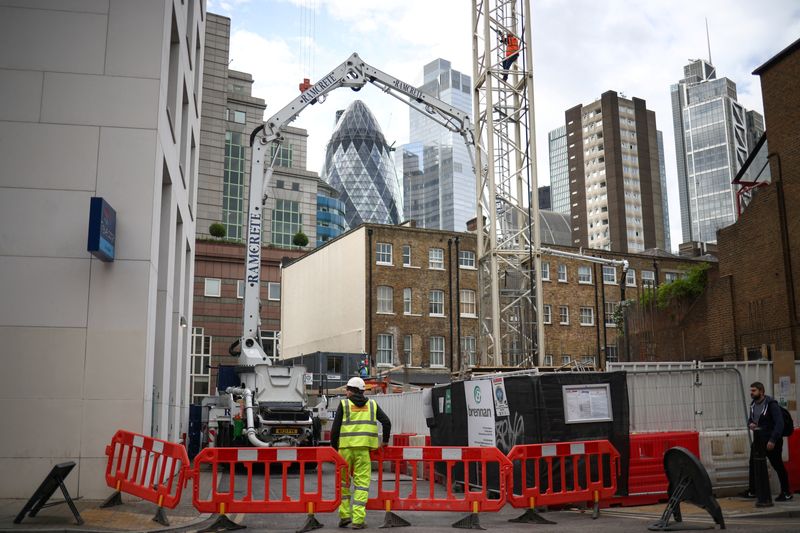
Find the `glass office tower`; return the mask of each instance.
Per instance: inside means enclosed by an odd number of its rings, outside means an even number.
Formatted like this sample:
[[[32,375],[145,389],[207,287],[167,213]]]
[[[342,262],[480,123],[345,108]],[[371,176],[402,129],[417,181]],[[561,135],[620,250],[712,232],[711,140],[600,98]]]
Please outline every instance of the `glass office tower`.
[[[566,136],[566,126],[562,126],[549,132],[548,136],[549,152],[551,199],[551,210],[565,214],[570,214],[570,195],[568,162]]]
[[[749,154],[747,135],[746,109],[737,101],[736,84],[728,78],[716,78],[715,69],[711,63],[704,60],[695,60],[684,67],[684,79],[671,87],[673,117],[679,184],[683,241],[716,242],[716,230],[731,224],[736,220],[735,201],[735,188],[731,182]]]
[[[399,224],[402,211],[402,189],[388,145],[377,121],[365,104],[357,99],[341,114],[327,147],[324,167],[322,173],[323,179],[338,192],[340,201],[344,203],[347,226],[352,229],[365,222],[384,224]]]
[[[446,129],[415,110],[410,109],[409,143],[398,150],[397,163],[402,169],[405,204],[405,219],[415,219],[418,227],[455,231],[465,231],[466,222],[476,216],[476,184],[471,162],[467,148],[461,136]],[[471,77],[452,69],[449,61],[438,59],[424,66],[424,80],[420,90],[472,115],[471,90]]]

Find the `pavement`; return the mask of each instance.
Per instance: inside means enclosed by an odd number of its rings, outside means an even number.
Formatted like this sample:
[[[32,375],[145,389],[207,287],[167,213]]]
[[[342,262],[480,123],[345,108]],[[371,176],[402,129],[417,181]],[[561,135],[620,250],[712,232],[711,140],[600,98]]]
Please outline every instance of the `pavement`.
[[[157,505],[123,494],[123,505],[101,509],[102,501],[78,499],[76,504],[84,522],[78,527],[67,505],[59,505],[42,509],[36,517],[26,517],[21,524],[13,524],[13,520],[25,504],[25,500],[0,499],[0,531],[71,532],[196,532],[210,525],[215,517],[197,512],[191,504],[191,487],[187,487],[180,504],[174,509],[165,511],[170,524],[167,528],[153,521]],[[576,509],[569,509],[542,513],[552,524],[518,524],[507,521],[523,512],[507,506],[498,513],[480,513],[481,526],[489,530],[552,532],[559,532],[591,529],[593,533],[628,531],[647,531],[647,527],[657,521],[665,508],[665,504],[635,507],[616,507],[601,510],[599,519],[592,520],[591,513]],[[749,531],[766,528],[771,532],[800,532],[800,494],[793,502],[777,503],[771,508],[756,508],[753,501],[737,498],[722,498],[718,500],[722,508],[727,528],[732,531]],[[252,514],[232,513],[227,516],[234,522],[245,526],[252,531],[296,532],[303,524],[307,516],[300,514]],[[403,529],[403,533],[444,533],[453,531],[451,524],[464,517],[465,513],[441,512],[400,511],[396,513],[413,524]],[[682,504],[684,522],[702,527],[713,526],[713,521],[705,511],[690,504]],[[319,513],[315,516],[323,525],[323,530],[343,531],[337,528],[338,520],[336,513]],[[384,523],[384,512],[367,511],[367,523],[370,529],[376,529]],[[236,474],[236,493],[240,493],[244,475]],[[299,475],[288,479],[290,487],[299,486]],[[209,487],[210,473],[206,475],[200,486]],[[226,476],[222,476],[220,486],[224,490]]]

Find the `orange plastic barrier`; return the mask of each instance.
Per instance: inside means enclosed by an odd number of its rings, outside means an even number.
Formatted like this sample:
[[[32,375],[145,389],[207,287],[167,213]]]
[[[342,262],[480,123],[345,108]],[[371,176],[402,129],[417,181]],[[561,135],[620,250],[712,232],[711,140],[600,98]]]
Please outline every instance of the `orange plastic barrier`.
[[[396,510],[435,511],[461,511],[473,513],[466,520],[477,523],[477,513],[484,511],[498,511],[505,505],[511,462],[498,448],[464,447],[384,447],[372,453],[372,459],[378,462],[377,495],[367,501],[367,509],[391,511]],[[405,479],[395,473],[387,479],[386,472],[397,472],[401,463],[410,465],[410,477]],[[464,490],[457,492],[453,490],[456,484]],[[387,523],[399,518],[390,519],[387,513]],[[497,490],[490,490],[488,486],[495,486]],[[443,484],[436,484],[438,478]]]
[[[124,492],[157,504],[160,507],[174,508],[180,501],[183,488],[186,482],[190,463],[184,446],[174,443],[122,430],[118,430],[105,452],[108,458],[105,477],[108,486],[115,489],[117,493]]]
[[[664,455],[670,448],[678,446],[686,448],[699,458],[699,432],[687,431],[685,432],[666,432],[635,434],[630,434],[630,457],[628,483],[628,496],[642,495],[667,496],[668,482],[664,469]]]
[[[200,512],[219,513],[300,513],[331,512],[338,508],[341,497],[341,472],[347,465],[335,449],[328,447],[313,447],[287,448],[205,448],[194,460],[193,506]],[[290,496],[287,484],[287,479],[290,468],[299,468],[299,493]],[[205,466],[210,469],[210,493],[207,500],[200,497],[209,490],[201,486],[201,469]],[[255,486],[253,479],[254,466],[264,470],[263,485]],[[270,491],[271,484],[278,481],[269,479],[277,474],[277,468],[281,474],[279,491]],[[316,468],[316,481],[311,483],[305,474]],[[236,473],[237,467],[247,474],[244,481],[240,475],[238,491]],[[327,471],[323,474],[325,464],[333,464],[333,472]],[[270,469],[273,465],[275,469],[270,476]],[[243,491],[241,485],[247,483]]]
[[[620,468],[620,455],[610,442],[603,440],[543,444],[517,445],[509,452],[508,457],[513,466],[513,483],[509,485],[508,501],[516,508],[526,508],[532,510],[537,506],[570,504],[575,503],[593,503],[596,518],[599,508],[599,502],[614,495],[617,490],[617,479]]]

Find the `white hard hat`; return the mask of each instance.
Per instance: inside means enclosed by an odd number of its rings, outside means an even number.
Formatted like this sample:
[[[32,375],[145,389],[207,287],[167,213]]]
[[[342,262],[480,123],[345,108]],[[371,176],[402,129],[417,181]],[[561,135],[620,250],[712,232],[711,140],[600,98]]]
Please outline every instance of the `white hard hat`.
[[[359,377],[352,377],[347,383],[347,387],[352,387],[360,390],[363,391],[365,390],[365,383],[363,379]]]

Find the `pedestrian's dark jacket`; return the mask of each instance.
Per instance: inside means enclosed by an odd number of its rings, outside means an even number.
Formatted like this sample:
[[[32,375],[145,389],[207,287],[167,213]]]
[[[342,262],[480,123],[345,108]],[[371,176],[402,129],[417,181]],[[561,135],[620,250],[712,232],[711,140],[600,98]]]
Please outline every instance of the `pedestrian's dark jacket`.
[[[341,401],[336,412],[331,432],[331,446],[338,450],[340,432],[344,414]],[[389,417],[381,410],[380,406],[376,404],[376,419],[381,423],[383,430],[383,436],[382,440],[384,444],[388,444],[391,431],[391,423]],[[359,407],[365,406],[368,400],[362,393],[356,393],[351,396],[349,400]]]
[[[751,402],[748,424],[755,422],[763,436],[769,436],[768,440],[776,444],[781,444],[784,425],[783,416],[779,404],[772,397],[765,395],[764,403],[759,404],[754,401]]]

